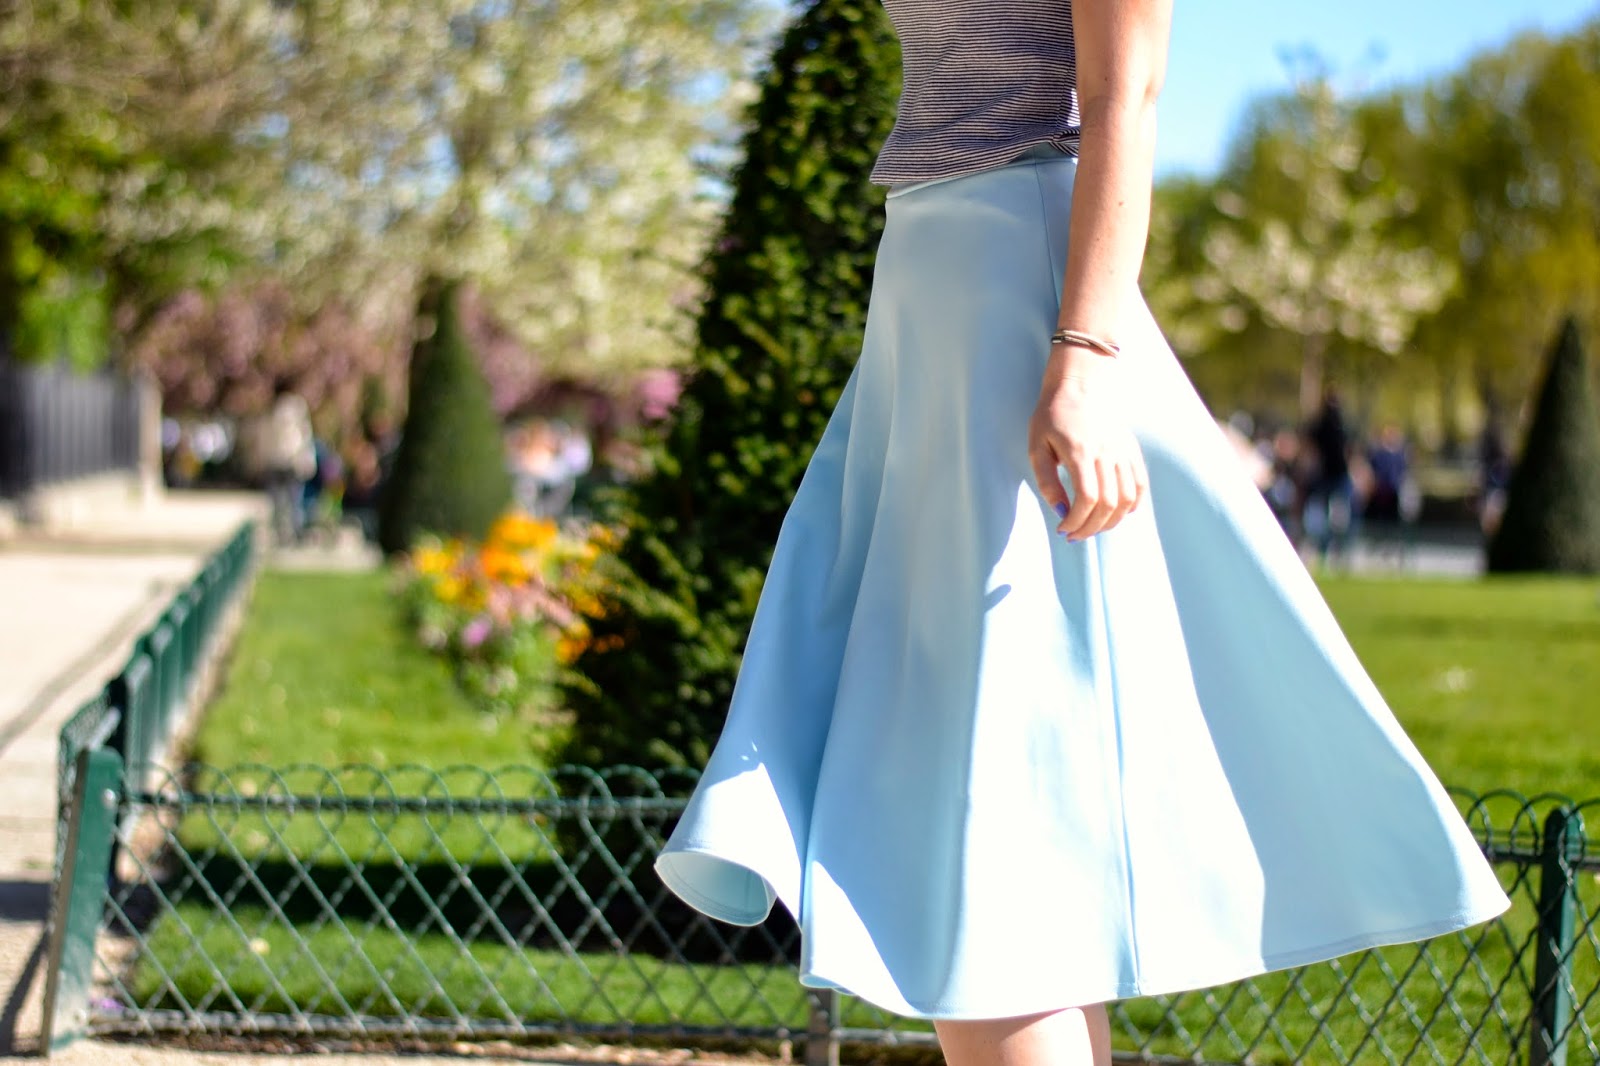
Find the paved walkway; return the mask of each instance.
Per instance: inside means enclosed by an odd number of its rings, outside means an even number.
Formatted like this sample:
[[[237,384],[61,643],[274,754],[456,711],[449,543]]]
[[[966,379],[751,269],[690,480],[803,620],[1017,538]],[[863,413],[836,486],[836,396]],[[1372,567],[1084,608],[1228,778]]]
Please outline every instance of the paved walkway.
[[[263,500],[253,495],[169,494],[158,503],[74,511],[70,527],[0,533],[0,1062],[37,1058],[42,1008],[44,934],[54,850],[57,734],[64,721],[122,667],[136,638],[246,518],[264,518]],[[52,1058],[68,1066],[281,1066],[285,1054],[338,1050],[340,1066],[372,1066],[400,1062],[413,1066],[460,1066],[464,1061],[661,1066],[750,1062],[725,1056],[669,1050],[567,1046],[520,1048],[505,1044],[452,1044],[432,1056],[336,1046],[316,1047],[258,1039],[246,1042],[215,1041],[199,1048],[80,1040]],[[271,555],[267,565],[289,569],[355,569],[378,565],[377,553],[347,538]]]
[[[41,1012],[43,934],[54,849],[57,734],[63,722],[121,668],[136,637],[158,617],[170,599],[246,519],[264,514],[261,498],[246,494],[169,495],[145,504],[101,501],[75,514],[69,527],[46,530],[23,529],[0,541],[0,1059],[35,1052]],[[87,1045],[69,1061],[134,1061],[126,1050]]]
[[[542,1063],[546,1066],[779,1066],[778,1059],[761,1059],[685,1049],[563,1045],[523,1047],[501,1042],[482,1044],[458,1042],[429,1055],[410,1048],[385,1052],[352,1050],[341,1045],[310,1045],[286,1044],[276,1051],[195,1050],[186,1048],[82,1041],[53,1056],[51,1061],[69,1066],[284,1066],[285,1054],[337,1053],[336,1066],[467,1066],[477,1063]],[[270,1040],[255,1038],[239,1044],[242,1048],[258,1049]],[[803,1049],[795,1048],[795,1058],[803,1058]]]

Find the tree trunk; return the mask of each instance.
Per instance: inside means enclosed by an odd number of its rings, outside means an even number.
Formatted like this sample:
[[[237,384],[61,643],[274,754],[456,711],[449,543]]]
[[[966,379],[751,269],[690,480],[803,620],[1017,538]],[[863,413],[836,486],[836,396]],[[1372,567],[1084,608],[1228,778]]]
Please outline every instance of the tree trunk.
[[[1302,355],[1299,390],[1299,406],[1302,417],[1306,419],[1312,418],[1320,408],[1323,394],[1324,367],[1328,348],[1328,336],[1324,333],[1313,333],[1303,336]]]

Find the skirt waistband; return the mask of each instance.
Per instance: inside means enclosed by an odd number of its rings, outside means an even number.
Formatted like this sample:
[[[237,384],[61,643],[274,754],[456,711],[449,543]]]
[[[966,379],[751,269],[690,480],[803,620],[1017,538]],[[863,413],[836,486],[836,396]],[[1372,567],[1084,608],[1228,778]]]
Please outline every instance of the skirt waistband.
[[[887,198],[895,198],[934,185],[977,176],[1013,166],[1062,161],[1076,163],[1078,157],[1046,141],[1032,146],[1005,162],[991,167],[923,180],[892,185],[887,194]]]

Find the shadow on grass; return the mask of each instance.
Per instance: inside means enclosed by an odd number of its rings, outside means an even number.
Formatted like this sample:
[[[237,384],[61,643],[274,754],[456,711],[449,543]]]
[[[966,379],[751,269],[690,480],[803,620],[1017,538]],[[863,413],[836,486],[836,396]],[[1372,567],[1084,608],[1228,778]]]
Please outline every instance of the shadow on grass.
[[[781,906],[762,925],[745,928],[712,923],[669,893],[648,867],[619,878],[613,870],[591,862],[573,868],[549,859],[516,864],[465,866],[451,860],[422,863],[308,863],[262,858],[242,862],[234,856],[210,855],[163,863],[172,873],[160,884],[141,883],[114,890],[124,925],[138,928],[166,910],[203,905],[225,913],[242,907],[261,909],[289,927],[319,927],[339,923],[355,927],[376,927],[554,951],[630,951],[681,963],[795,965],[799,947],[798,930]]]

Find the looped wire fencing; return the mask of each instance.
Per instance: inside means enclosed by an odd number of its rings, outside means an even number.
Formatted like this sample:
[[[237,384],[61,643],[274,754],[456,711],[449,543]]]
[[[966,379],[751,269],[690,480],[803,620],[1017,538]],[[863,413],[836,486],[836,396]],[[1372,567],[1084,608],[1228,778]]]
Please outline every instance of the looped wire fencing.
[[[243,1033],[452,1039],[559,1035],[807,1041],[808,1061],[827,1061],[840,1044],[930,1044],[932,1030],[847,997],[802,989],[796,979],[797,931],[781,908],[764,924],[746,929],[713,923],[670,896],[650,867],[694,783],[691,773],[652,774],[636,768],[500,768],[190,766],[177,775],[139,767],[122,775],[109,876],[99,881],[93,988],[84,1031],[106,1034]],[[1459,793],[1456,798],[1515,904],[1498,920],[1424,943],[1364,952],[1215,989],[1118,1003],[1111,1010],[1119,1058],[1134,1062],[1579,1064],[1600,1061],[1600,854],[1583,827],[1600,802]]]

